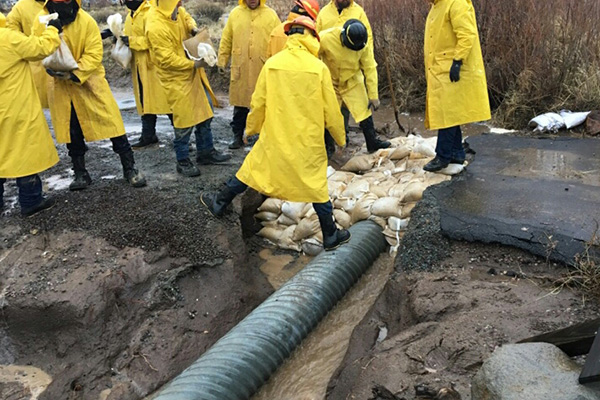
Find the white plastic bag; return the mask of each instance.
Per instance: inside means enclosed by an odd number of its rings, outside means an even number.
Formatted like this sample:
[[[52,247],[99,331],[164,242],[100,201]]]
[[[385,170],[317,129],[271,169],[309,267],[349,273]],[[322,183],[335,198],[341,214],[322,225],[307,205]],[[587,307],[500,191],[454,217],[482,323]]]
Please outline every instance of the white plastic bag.
[[[529,127],[534,128],[534,132],[544,133],[546,132],[550,132],[554,133],[565,126],[564,120],[559,114],[555,113],[546,113],[533,118],[529,123]]]
[[[590,113],[591,112],[572,112],[568,110],[560,110],[560,114],[564,121],[566,129],[570,129],[574,127],[578,126],[584,123]]]
[[[130,66],[132,55],[131,51],[128,46],[125,45],[121,39],[121,37],[123,34],[123,19],[121,14],[116,14],[110,15],[107,19],[107,23],[112,33],[117,40],[111,51],[111,57],[122,67],[126,69]]]
[[[78,65],[71,52],[68,46],[63,39],[62,33],[61,36],[61,41],[60,45],[56,51],[49,56],[42,60],[42,64],[45,68],[53,70],[59,72],[69,72],[78,69]]]

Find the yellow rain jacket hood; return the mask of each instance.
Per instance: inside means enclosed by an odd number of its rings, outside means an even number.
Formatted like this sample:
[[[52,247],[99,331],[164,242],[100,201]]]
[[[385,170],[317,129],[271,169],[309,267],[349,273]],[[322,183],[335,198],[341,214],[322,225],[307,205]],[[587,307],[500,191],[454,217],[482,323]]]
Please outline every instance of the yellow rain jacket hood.
[[[157,68],[157,74],[164,89],[169,106],[173,114],[174,122],[174,127],[182,129],[192,127],[213,117],[213,113],[207,95],[211,97],[216,107],[217,103],[209,83],[204,69],[194,69],[194,62],[187,57],[183,45],[183,41],[191,37],[191,30],[197,26],[192,18],[183,7],[179,7],[176,21],[172,20],[171,16],[179,0],[158,0],[158,7],[150,10],[146,24],[146,34],[150,48],[151,61]]]
[[[229,16],[224,30],[222,34],[218,55],[218,67],[226,67],[231,60],[231,69],[229,95],[231,105],[249,108],[252,96],[258,76],[267,58],[269,40],[271,32],[281,23],[275,11],[268,7],[265,0],[260,0],[260,6],[253,10],[249,9],[244,0],[239,0],[239,5],[232,10]]]
[[[43,8],[43,3],[33,0],[19,0],[14,6],[7,16],[7,27],[23,33],[28,36],[31,36],[33,21]],[[43,108],[48,108],[47,90],[48,76],[40,61],[30,62],[38,95]]]
[[[0,13],[0,82],[0,178],[15,178],[29,176],[43,171],[58,163],[58,155],[38,98],[29,62],[41,60],[56,50],[60,43],[58,32],[54,26],[44,30],[39,37],[26,35],[6,28],[6,18]]]
[[[429,129],[441,129],[469,123],[487,120],[491,118],[486,78],[475,13],[471,0],[435,0],[426,21],[424,48],[424,59],[427,87],[425,126]],[[463,61],[460,73],[460,80],[454,83],[450,81],[449,72],[454,59]]]
[[[341,39],[342,27],[334,27],[321,32],[321,39],[320,56],[331,72],[333,82],[339,102],[347,107],[356,121],[360,122],[372,115],[368,105],[370,99],[378,99],[378,85],[377,66],[372,49],[369,45],[359,51],[354,51],[343,46]]]
[[[78,78],[80,82],[50,78],[48,88],[48,97],[53,125],[57,141],[61,143],[70,143],[71,104],[73,105],[82,129],[86,141],[93,141],[120,136],[126,134],[120,111],[105,78],[105,71],[102,64],[103,52],[103,46],[99,28],[94,19],[86,12],[80,8],[74,21],[63,27],[62,39],[68,46],[78,64],[78,68],[71,72]],[[44,26],[35,18],[33,28],[33,34],[39,36],[44,30]],[[47,15],[49,11],[45,8],[39,15]],[[80,7],[82,0],[76,0]]]
[[[326,172],[327,162],[323,131],[327,128],[339,146],[345,146],[345,135],[344,124],[327,66],[316,57],[319,45],[317,39],[309,33],[290,35],[284,50],[269,59],[260,73],[252,100],[251,111],[247,119],[246,131],[247,135],[260,133],[260,138],[250,152],[236,175],[238,179],[265,195],[291,201],[324,203],[329,200]]]
[[[317,19],[317,31],[320,32],[335,27],[343,27],[345,22],[351,19],[356,19],[361,21],[366,27],[368,32],[369,38],[368,42],[370,47],[373,48],[373,39],[372,30],[367,15],[362,7],[352,0],[350,5],[339,13],[333,0],[332,0],[319,12]]]
[[[145,29],[148,16],[153,6],[146,0],[139,8],[132,13],[128,12],[124,25],[124,34],[129,37],[129,44],[133,57],[131,65],[132,80],[138,113],[141,115],[148,114],[170,114],[171,110],[165,92],[158,76],[157,69],[150,59],[150,49],[148,40],[145,34]],[[140,81],[142,86],[142,91],[140,91]],[[141,93],[144,99],[139,98]]]

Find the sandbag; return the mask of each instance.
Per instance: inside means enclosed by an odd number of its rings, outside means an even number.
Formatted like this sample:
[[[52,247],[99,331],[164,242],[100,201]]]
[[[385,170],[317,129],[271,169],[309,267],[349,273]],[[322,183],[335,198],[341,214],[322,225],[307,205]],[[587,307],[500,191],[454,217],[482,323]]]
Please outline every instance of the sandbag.
[[[121,14],[117,13],[111,15],[107,17],[107,23],[111,32],[117,40],[111,51],[111,57],[122,67],[126,69],[130,66],[132,55],[131,51],[128,46],[125,45],[121,39],[121,36],[123,36],[123,18]]]
[[[418,142],[417,142],[413,148],[411,154],[411,158],[413,155],[413,153],[419,154],[423,157],[418,157],[421,158],[431,158],[436,156],[435,149],[435,145],[431,146],[430,142],[427,140],[422,140]]]
[[[334,181],[336,181],[343,182],[347,184],[355,178],[356,174],[349,172],[339,171],[337,171],[327,178],[329,182]]]
[[[335,220],[342,228],[347,229],[351,226],[352,220],[351,216],[347,213],[344,211],[340,209],[334,209],[333,212],[334,218]]]
[[[316,214],[309,218],[303,218],[298,224],[293,234],[292,239],[295,241],[299,241],[309,237],[313,236],[321,230],[318,217]]]
[[[396,231],[391,230],[388,226],[385,230],[384,228],[383,234],[386,240],[390,246],[395,247],[399,244],[400,240],[403,235],[403,233]]]
[[[279,226],[277,220],[273,220],[275,221],[261,221],[260,224],[264,227],[270,227],[279,228]]]
[[[449,175],[446,175],[437,173],[425,172],[424,176],[422,177],[427,186],[432,186],[451,179]]]
[[[366,194],[360,199],[357,202],[351,213],[352,219],[352,225],[360,221],[367,220],[371,214],[371,208],[373,204],[378,198],[377,196],[371,193]]]
[[[410,220],[408,218],[404,219],[403,219],[396,217],[390,217],[388,220],[388,225],[391,230],[396,231],[405,231],[408,226],[408,224]]]
[[[389,160],[383,160],[383,161],[379,163],[378,162],[373,171],[391,171],[395,169],[396,167],[393,161]]]
[[[334,200],[339,197],[341,197],[343,193],[347,186],[344,182],[340,181],[329,181],[328,184],[328,189],[330,198]]]
[[[267,198],[263,203],[258,209],[259,212],[265,211],[273,213],[279,214],[281,213],[281,209],[283,202],[283,200],[271,198]]]
[[[212,45],[208,28],[203,27],[195,36],[183,42],[184,49],[189,58],[193,60],[203,60],[211,67],[216,65],[217,61],[217,55]]]
[[[411,151],[407,146],[403,145],[404,146],[393,148],[391,154],[389,155],[389,159],[394,161],[403,159],[409,156]]]
[[[297,226],[295,225],[291,225],[282,232],[278,242],[277,243],[278,246],[283,249],[296,251],[301,252],[301,246],[292,239],[294,233]]]
[[[50,69],[59,72],[69,72],[78,69],[78,65],[72,54],[68,46],[63,39],[63,34],[60,34],[61,41],[59,46],[57,50],[53,53],[47,57],[42,60],[42,64],[46,69]]]
[[[384,197],[388,197],[388,194],[390,190],[396,183],[397,182],[393,179],[383,181],[379,182],[375,182],[374,184],[370,185],[370,189],[371,193],[375,195],[379,198]]]
[[[343,171],[358,172],[367,171],[373,168],[374,165],[377,160],[373,155],[359,155],[350,159],[341,169]]]
[[[322,243],[317,240],[318,239],[313,238],[309,238],[303,241],[302,242],[302,246],[301,246],[303,253],[309,256],[316,256],[321,253],[324,249]]]
[[[297,223],[303,218],[305,214],[303,213],[305,206],[306,208],[306,203],[302,202],[293,202],[285,201],[282,205],[282,213],[286,215],[289,218]]]
[[[273,221],[277,220],[280,214],[279,213],[275,213],[264,211],[256,214],[255,217],[256,218],[261,221]]]
[[[442,169],[443,170],[438,171],[440,175],[441,174],[451,176],[456,175],[462,172],[465,168],[464,164],[449,164],[447,167]]]
[[[278,244],[280,240],[283,230],[280,230],[273,227],[263,227],[258,233],[258,235],[270,241],[275,244]]]
[[[297,222],[288,217],[284,214],[282,214],[278,217],[277,222],[278,224],[284,226],[288,227],[287,226],[295,225],[298,223]]]
[[[348,184],[341,197],[346,198],[353,198],[357,199],[362,197],[364,194],[369,192],[369,183],[366,179],[354,179],[354,180]]]
[[[403,197],[405,192],[408,185],[408,183],[397,183],[392,186],[388,191],[388,196],[390,197],[394,197],[400,199]],[[387,196],[383,196],[381,197],[385,197]]]
[[[327,169],[327,178],[331,177],[336,172],[335,168],[334,168],[330,166],[328,166]]]
[[[402,212],[400,216],[400,218],[404,219],[409,218],[411,213],[413,209],[416,205],[418,203],[407,203],[409,204],[404,204],[402,207]]]
[[[423,193],[426,190],[427,186],[424,182],[413,182],[408,185],[405,191],[404,195],[401,199],[403,203],[409,203],[418,201],[422,199]]]
[[[354,198],[346,198],[342,197],[342,198],[335,199],[333,203],[336,209],[340,209],[346,212],[347,213],[351,213],[355,205],[357,200]]]
[[[375,215],[372,215],[367,219],[374,222],[378,224],[380,227],[385,228],[387,224],[387,223],[386,219]]]
[[[395,197],[384,197],[374,202],[371,208],[371,213],[374,215],[385,218],[392,217],[392,216],[401,217],[402,211],[401,203],[399,198]]]
[[[382,180],[386,178],[386,174],[384,172],[378,171],[372,171],[362,175],[362,178],[357,178],[360,179],[365,179],[369,181],[370,182],[372,182],[376,180]]]

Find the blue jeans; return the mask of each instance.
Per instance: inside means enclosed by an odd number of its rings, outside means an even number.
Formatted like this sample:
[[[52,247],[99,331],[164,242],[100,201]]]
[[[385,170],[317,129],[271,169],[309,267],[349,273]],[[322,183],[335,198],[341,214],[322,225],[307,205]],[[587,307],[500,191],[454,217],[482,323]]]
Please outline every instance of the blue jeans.
[[[438,132],[438,138],[436,148],[436,155],[445,162],[450,162],[451,160],[464,161],[466,156],[462,143],[462,132],[460,126],[457,126],[449,128],[441,129]]]
[[[243,193],[249,186],[242,182],[236,177],[234,175],[226,184],[229,190],[237,196]],[[332,203],[329,201],[325,203],[313,203],[313,206],[317,215],[322,217],[332,215],[333,209]]]
[[[42,184],[41,180],[37,174],[36,174],[25,177],[17,178],[16,180],[19,191],[19,201],[21,209],[25,209],[37,206],[42,200]],[[5,178],[0,178],[0,207],[3,207],[3,199]]]
[[[210,118],[195,126],[187,128],[174,128],[175,133],[175,137],[173,144],[176,155],[177,161],[180,161],[189,158],[189,142],[195,127],[195,134],[197,153],[208,153],[214,149],[213,136],[211,126],[212,118]],[[211,97],[207,89],[205,87],[205,92],[212,111],[214,109]]]

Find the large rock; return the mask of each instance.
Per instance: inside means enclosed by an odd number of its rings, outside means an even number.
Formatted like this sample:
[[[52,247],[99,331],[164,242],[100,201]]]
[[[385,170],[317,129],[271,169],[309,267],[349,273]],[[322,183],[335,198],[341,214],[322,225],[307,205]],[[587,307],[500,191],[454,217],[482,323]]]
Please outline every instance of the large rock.
[[[482,367],[475,377],[472,384],[472,400],[600,400],[600,392],[578,384],[578,378],[581,368],[559,349],[553,345],[545,343],[527,343],[529,344],[507,345],[502,347],[495,351]]]

